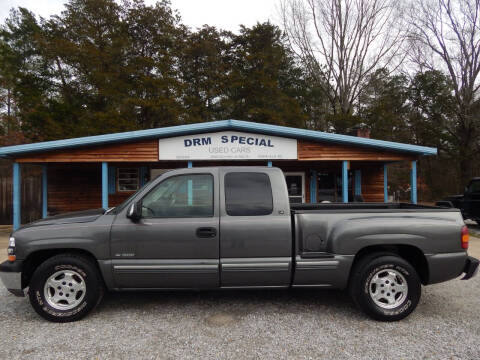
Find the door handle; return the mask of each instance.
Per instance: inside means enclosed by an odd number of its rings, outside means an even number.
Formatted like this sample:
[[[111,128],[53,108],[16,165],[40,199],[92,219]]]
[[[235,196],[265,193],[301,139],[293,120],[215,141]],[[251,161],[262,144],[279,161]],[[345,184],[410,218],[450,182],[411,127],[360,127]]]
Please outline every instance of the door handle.
[[[216,236],[217,235],[217,231],[216,228],[212,227],[201,227],[196,230],[196,233],[197,237],[202,238],[212,238]]]

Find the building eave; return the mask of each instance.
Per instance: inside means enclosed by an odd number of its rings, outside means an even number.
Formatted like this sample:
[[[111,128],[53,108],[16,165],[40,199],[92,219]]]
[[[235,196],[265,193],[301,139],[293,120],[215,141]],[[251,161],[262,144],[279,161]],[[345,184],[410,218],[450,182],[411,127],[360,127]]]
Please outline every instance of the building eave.
[[[409,153],[417,155],[437,155],[437,148],[366,138],[302,129],[236,120],[221,120],[217,121],[151,129],[92,136],[19,145],[3,147],[0,148],[0,157],[9,158],[31,153],[53,151],[74,148],[103,145],[115,143],[129,142],[157,138],[162,138],[231,130],[258,133],[269,135],[314,141],[381,149],[391,151]]]

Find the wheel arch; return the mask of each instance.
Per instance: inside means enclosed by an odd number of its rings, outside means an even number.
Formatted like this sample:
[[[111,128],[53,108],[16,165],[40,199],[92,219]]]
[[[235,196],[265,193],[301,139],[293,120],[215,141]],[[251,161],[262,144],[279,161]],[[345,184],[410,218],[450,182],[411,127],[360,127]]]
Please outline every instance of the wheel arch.
[[[86,250],[78,248],[62,248],[58,249],[44,249],[33,252],[27,256],[23,263],[22,276],[22,289],[28,286],[35,270],[44,262],[50,258],[57,255],[66,254],[72,254],[79,255],[86,258],[92,262],[96,268],[100,275],[103,282],[104,280],[104,276],[98,264],[98,262],[94,255],[90,252]]]
[[[392,253],[409,262],[417,272],[423,285],[428,284],[429,274],[428,262],[422,250],[416,246],[403,244],[390,244],[388,245],[373,245],[364,247],[357,252],[354,258],[351,268],[349,277],[350,279],[357,263],[363,258],[368,255],[378,252]]]

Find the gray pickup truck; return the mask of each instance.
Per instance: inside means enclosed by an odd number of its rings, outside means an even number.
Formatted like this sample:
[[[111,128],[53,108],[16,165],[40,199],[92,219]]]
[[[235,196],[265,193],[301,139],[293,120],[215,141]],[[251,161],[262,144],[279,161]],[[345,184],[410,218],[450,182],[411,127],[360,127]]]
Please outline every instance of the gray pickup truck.
[[[207,167],[170,171],[150,182],[119,206],[106,211],[102,209],[68,214],[47,218],[24,226],[12,233],[8,250],[9,260],[0,265],[0,274],[7,290],[22,297],[27,286],[31,304],[38,314],[48,320],[62,322],[78,320],[90,312],[100,301],[105,290],[213,289],[252,288],[289,288],[348,289],[355,303],[366,313],[377,320],[390,321],[402,319],[412,312],[419,302],[421,286],[453,279],[465,272],[464,279],[473,277],[478,269],[478,260],[467,255],[468,233],[459,210],[406,204],[317,204],[292,206],[289,202],[284,175],[280,169],[268,167]]]

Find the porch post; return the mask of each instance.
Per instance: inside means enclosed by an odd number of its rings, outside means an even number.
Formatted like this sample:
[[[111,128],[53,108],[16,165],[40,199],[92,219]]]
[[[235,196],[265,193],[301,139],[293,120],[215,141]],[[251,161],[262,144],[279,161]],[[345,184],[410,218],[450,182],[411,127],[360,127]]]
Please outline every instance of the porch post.
[[[310,203],[316,203],[317,201],[317,171],[315,170],[311,170],[310,173]]]
[[[342,162],[342,200],[344,203],[348,203],[348,170],[349,162],[345,160],[343,161]]]
[[[411,162],[411,202],[415,204],[417,203],[417,161],[415,160]]]
[[[21,173],[20,164],[14,161],[13,166],[13,230],[17,230],[21,224]]]
[[[193,183],[191,179],[190,178],[187,182],[187,203],[190,207],[193,203]],[[187,166],[189,168],[193,168],[193,164],[192,161],[188,161]]]
[[[359,197],[362,193],[361,188],[361,171],[362,170],[358,169],[356,170],[355,171],[355,195],[359,195]]]
[[[384,202],[387,203],[388,201],[388,169],[386,164],[384,164]]]
[[[102,206],[104,209],[108,209],[108,163],[106,162],[102,162]]]
[[[48,186],[47,182],[48,178],[47,169],[47,165],[43,165],[42,168],[42,217],[45,218],[48,216]]]

